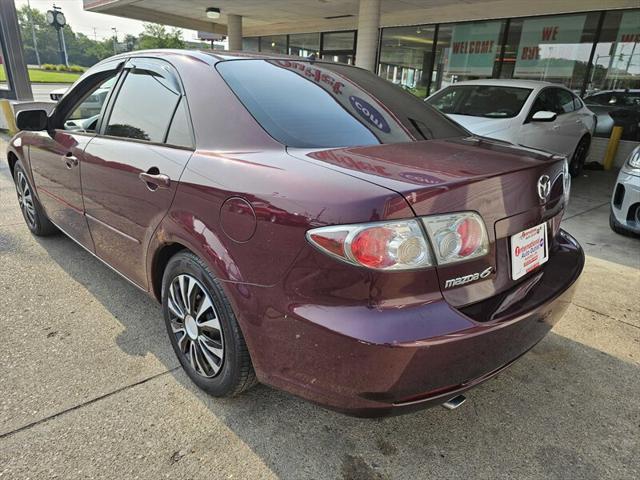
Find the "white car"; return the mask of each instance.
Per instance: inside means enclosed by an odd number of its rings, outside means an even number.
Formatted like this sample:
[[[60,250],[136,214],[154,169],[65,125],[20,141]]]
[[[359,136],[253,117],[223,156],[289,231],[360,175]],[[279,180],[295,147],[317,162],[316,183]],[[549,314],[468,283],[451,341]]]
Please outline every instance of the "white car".
[[[596,117],[572,91],[560,85],[540,81],[488,79],[462,82],[446,87],[427,98],[427,102],[476,135],[489,137],[566,156],[569,160],[570,173],[574,176],[579,174],[584,164],[596,124]]]
[[[637,146],[632,152],[620,171],[618,175],[611,202],[610,225],[611,229],[617,233],[624,234],[633,234],[640,235],[640,146]]]

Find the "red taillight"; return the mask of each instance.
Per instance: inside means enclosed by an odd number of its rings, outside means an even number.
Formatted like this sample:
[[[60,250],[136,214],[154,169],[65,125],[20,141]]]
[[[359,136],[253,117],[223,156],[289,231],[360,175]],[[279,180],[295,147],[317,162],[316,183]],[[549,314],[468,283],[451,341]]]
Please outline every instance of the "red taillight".
[[[393,231],[383,227],[365,229],[356,235],[351,243],[351,251],[356,261],[365,266],[372,268],[382,268],[390,266],[394,263],[394,259],[389,256],[389,243],[393,236]]]
[[[453,214],[443,215],[421,218],[434,247],[438,264],[446,264],[478,257],[487,254],[489,250],[488,238],[484,224],[480,216],[472,211]]]
[[[307,237],[311,243],[325,252],[337,257],[344,261],[352,264],[380,270],[400,270],[420,268],[433,265],[432,255],[422,229],[416,220],[381,222],[370,224],[347,225],[318,228],[307,232]]]
[[[459,222],[456,229],[457,233],[460,235],[461,243],[460,249],[458,255],[462,257],[466,257],[472,254],[481,246],[483,239],[483,228],[476,218],[468,217]]]
[[[344,242],[349,232],[344,230],[341,230],[333,232],[325,232],[321,234],[310,233],[309,238],[319,246],[331,253],[340,257],[344,257],[345,254],[344,249]]]
[[[410,220],[324,227],[308,231],[307,237],[311,243],[323,251],[348,263],[379,270],[406,270],[456,262],[485,255],[488,251],[488,237],[481,217],[472,211],[460,213],[425,217],[420,219],[426,230],[427,236],[417,220]],[[428,236],[434,251],[429,247]]]

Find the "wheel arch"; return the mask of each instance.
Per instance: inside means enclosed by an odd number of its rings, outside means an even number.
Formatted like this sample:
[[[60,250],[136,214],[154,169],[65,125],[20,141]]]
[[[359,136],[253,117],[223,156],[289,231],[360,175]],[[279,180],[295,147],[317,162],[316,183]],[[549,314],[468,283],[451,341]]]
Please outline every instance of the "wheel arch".
[[[13,179],[14,174],[15,166],[17,162],[19,159],[18,155],[13,151],[9,150],[7,154],[7,156],[10,172]]]
[[[150,281],[150,293],[155,297],[158,302],[162,302],[162,279],[167,265],[173,256],[182,251],[188,251],[194,253],[186,246],[178,242],[170,242],[162,245],[155,251],[151,262]]]

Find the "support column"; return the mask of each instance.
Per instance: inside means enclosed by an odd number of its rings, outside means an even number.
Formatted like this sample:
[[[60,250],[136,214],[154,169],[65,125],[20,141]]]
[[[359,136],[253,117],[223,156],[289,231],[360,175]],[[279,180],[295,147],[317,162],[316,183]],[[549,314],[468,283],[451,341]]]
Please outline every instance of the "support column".
[[[4,61],[4,65],[8,79],[9,86],[9,90],[0,89],[0,98],[7,98],[21,100],[33,100],[31,85],[24,57],[23,46],[14,2],[0,0],[0,33],[2,40],[3,51]]]
[[[374,72],[376,67],[375,63],[378,44],[378,39],[380,20],[380,4],[381,0],[360,0],[359,5],[356,56],[356,66],[364,68]]]
[[[227,17],[227,29],[228,45],[228,49],[234,51],[242,51],[242,15],[228,14]]]

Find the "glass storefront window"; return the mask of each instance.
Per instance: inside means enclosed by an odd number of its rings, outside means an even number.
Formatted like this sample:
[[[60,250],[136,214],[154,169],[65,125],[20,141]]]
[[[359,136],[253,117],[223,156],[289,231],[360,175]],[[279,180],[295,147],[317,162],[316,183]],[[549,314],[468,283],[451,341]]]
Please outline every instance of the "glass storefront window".
[[[491,78],[498,69],[505,20],[484,22],[469,22],[457,24],[440,25],[436,46],[434,69],[432,73],[432,92],[460,81],[482,78]]]
[[[253,52],[257,52],[259,51],[260,41],[259,37],[244,37],[242,45],[243,51]]]
[[[322,40],[321,59],[353,65],[355,56],[355,31],[344,31],[342,32],[330,32],[322,33]]]
[[[416,27],[403,27],[385,28],[382,34],[380,56],[380,61],[378,67],[378,74],[385,79],[401,86],[417,96],[422,98],[426,97],[429,80],[428,76],[433,63],[433,48],[435,32],[435,26],[418,26]]]
[[[262,52],[287,54],[287,35],[273,35],[271,36],[262,36],[260,43],[260,51]]]
[[[603,25],[599,40],[594,53],[593,63],[587,88],[587,94],[600,90],[621,89],[640,89],[640,10],[630,10],[628,11],[610,11],[605,14]]]
[[[289,35],[289,54],[302,57],[309,57],[312,53],[319,57],[320,43],[320,33],[305,33],[303,34],[293,34]]]
[[[323,42],[322,47],[324,51],[335,51],[354,50],[355,46],[355,31],[346,31],[342,32],[333,32],[323,33]]]
[[[582,90],[589,58],[595,38],[599,16],[598,12],[572,15],[565,15],[519,19],[511,19],[500,78],[516,78],[547,81],[563,84],[578,94]]]

